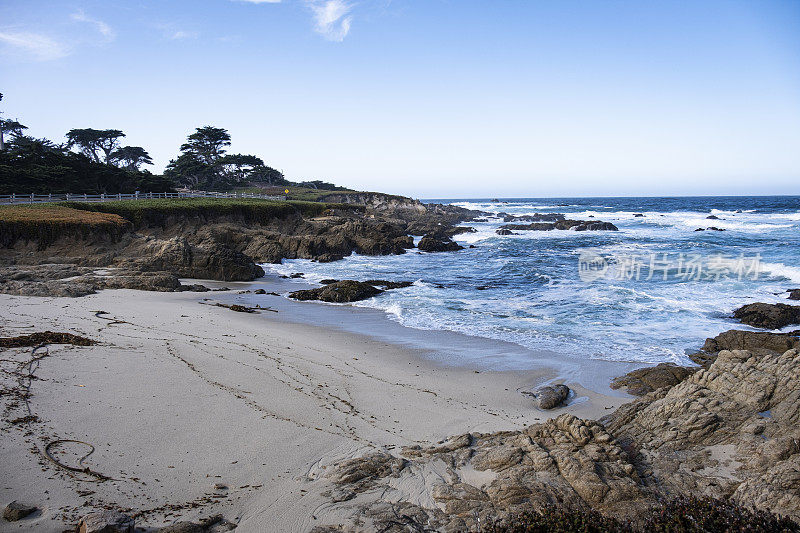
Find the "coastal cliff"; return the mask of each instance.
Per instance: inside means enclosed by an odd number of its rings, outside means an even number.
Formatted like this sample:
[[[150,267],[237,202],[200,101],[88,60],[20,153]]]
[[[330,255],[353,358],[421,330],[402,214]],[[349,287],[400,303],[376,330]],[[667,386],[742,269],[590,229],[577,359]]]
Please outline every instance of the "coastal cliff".
[[[285,258],[301,258],[324,262],[338,260],[353,253],[369,255],[401,254],[414,247],[412,235],[420,235],[432,230],[440,230],[473,216],[474,212],[450,206],[426,205],[412,199],[374,193],[354,195],[330,195],[330,199],[343,202],[276,202],[252,200],[148,200],[94,204],[74,202],[43,206],[5,206],[0,227],[0,264],[12,269],[21,265],[62,264],[81,267],[122,269],[117,275],[159,272],[167,276],[233,281],[249,281],[264,275],[257,263],[278,263]],[[12,284],[7,276],[0,285],[0,290],[20,294],[40,294],[47,288],[36,282],[49,282],[54,295],[61,294],[52,269],[37,278],[35,270],[28,269],[27,277]],[[174,283],[169,281],[161,289],[167,290]],[[141,288],[152,289],[150,283],[142,283]]]

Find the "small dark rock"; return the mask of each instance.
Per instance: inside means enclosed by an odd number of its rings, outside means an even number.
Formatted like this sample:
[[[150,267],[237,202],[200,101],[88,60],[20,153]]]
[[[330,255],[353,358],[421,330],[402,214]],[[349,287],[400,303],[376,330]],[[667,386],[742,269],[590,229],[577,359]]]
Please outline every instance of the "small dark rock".
[[[800,289],[790,289],[789,291],[788,289],[789,294],[788,298],[791,300],[800,300]]]
[[[257,294],[262,295],[266,294],[266,290],[262,288],[261,288],[254,290],[254,294]]]
[[[497,230],[496,229],[496,234],[501,235],[514,235],[517,234],[508,229],[502,228]]]
[[[135,523],[133,518],[117,511],[110,510],[106,510],[101,512],[91,513],[83,517],[80,522],[78,529],[79,533],[133,533]]]
[[[442,252],[462,250],[464,248],[450,239],[434,234],[427,234],[422,238],[418,244],[418,249],[425,252]]]
[[[289,278],[292,279],[302,278],[304,277],[304,273],[293,273],[289,275]]]
[[[181,285],[175,289],[175,292],[207,292],[211,289],[203,285],[199,284],[192,284],[188,285]]]
[[[23,519],[37,511],[37,507],[24,504],[17,501],[13,501],[5,507],[3,514],[3,518],[8,521],[11,522],[17,521]]]
[[[341,254],[329,253],[325,253],[315,257],[313,260],[317,262],[324,263],[333,262],[341,260],[345,257]]]
[[[645,217],[645,215],[641,213],[637,213],[633,215],[635,216],[633,217],[638,218]]]
[[[569,396],[570,390],[566,385],[558,384],[557,385],[541,387],[532,393],[525,393],[532,396],[537,400],[537,406],[541,409],[548,410],[560,406]]]
[[[706,219],[713,220],[720,220],[720,218],[714,215],[710,215],[706,217]]]

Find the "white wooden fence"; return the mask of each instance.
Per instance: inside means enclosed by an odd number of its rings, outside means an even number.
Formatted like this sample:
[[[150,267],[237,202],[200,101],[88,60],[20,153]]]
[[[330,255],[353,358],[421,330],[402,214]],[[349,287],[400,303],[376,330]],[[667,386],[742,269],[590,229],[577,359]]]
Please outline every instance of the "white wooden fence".
[[[186,191],[184,192],[163,192],[157,193],[153,192],[143,193],[139,192],[127,194],[120,193],[114,194],[76,194],[72,193],[39,195],[33,194],[22,194],[0,195],[0,205],[7,204],[28,204],[63,201],[100,202],[127,200],[140,200],[160,198],[247,198],[277,200],[285,200],[286,196],[280,196],[238,192],[229,193],[206,191]]]

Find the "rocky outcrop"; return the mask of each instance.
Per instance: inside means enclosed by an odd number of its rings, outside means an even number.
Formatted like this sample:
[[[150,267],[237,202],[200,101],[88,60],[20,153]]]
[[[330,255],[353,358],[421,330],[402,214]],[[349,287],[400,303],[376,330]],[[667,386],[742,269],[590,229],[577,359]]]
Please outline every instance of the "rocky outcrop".
[[[618,228],[612,223],[600,221],[591,221],[571,220],[567,219],[554,222],[535,222],[528,224],[506,224],[500,227],[501,230],[521,230],[544,231],[557,230],[590,231],[618,231]]]
[[[181,209],[156,209],[134,216],[135,221],[123,225],[125,230],[108,239],[103,226],[88,226],[78,239],[73,232],[49,232],[47,240],[37,239],[36,235],[21,235],[0,244],[0,265],[13,265],[15,271],[46,263],[71,264],[76,269],[83,267],[123,268],[129,271],[166,272],[181,277],[235,281],[247,281],[263,276],[263,271],[256,263],[302,258],[325,262],[336,261],[355,252],[364,255],[401,254],[414,247],[413,235],[435,232],[448,238],[462,232],[475,230],[456,226],[457,222],[474,218],[478,212],[447,205],[425,204],[415,200],[376,193],[332,193],[325,200],[342,200],[353,205],[313,204],[287,204],[270,207],[247,205],[227,209],[224,205],[185,210]],[[19,278],[4,276],[0,280],[14,283],[5,287],[5,291],[20,294],[49,294],[82,295],[92,292],[91,284],[77,285],[77,282],[30,286],[22,273]],[[85,213],[97,216],[93,208]]]
[[[637,456],[654,480],[667,490],[676,493],[703,494],[722,498],[730,496],[741,505],[766,509],[797,518],[800,514],[800,477],[794,485],[786,483],[785,473],[795,471],[800,457],[792,439],[798,438],[797,421],[800,395],[795,385],[800,377],[800,357],[794,348],[782,354],[757,355],[747,351],[722,351],[709,369],[699,371],[669,390],[662,389],[621,408],[606,421],[606,426],[618,440],[628,442],[637,449]]]
[[[0,293],[28,296],[78,297],[92,294],[101,289],[131,289],[164,292],[174,292],[191,291],[206,292],[208,288],[198,284],[182,285],[176,276],[169,272],[144,272],[136,270],[112,269],[101,270],[69,265],[42,265],[38,270],[25,267],[19,270],[9,269],[12,273],[7,280],[0,278]]]
[[[702,349],[706,353],[715,354],[723,350],[746,350],[757,354],[766,353],[781,353],[794,348],[800,348],[800,332],[794,333],[780,333],[758,332],[738,330],[730,330],[720,334],[716,337],[707,339]]]
[[[335,303],[344,303],[362,300],[375,296],[387,290],[410,287],[414,282],[406,281],[372,280],[362,281],[325,279],[320,282],[325,286],[317,288],[292,292],[288,297],[299,300],[317,300]]]
[[[312,300],[316,300],[333,303],[345,303],[363,300],[373,297],[379,294],[383,291],[368,283],[351,280],[342,280],[318,288],[296,291],[289,294],[290,298],[303,301]]]
[[[179,236],[166,240],[148,240],[139,250],[135,258],[127,262],[123,262],[122,266],[148,271],[161,271],[172,272],[181,277],[230,281],[249,281],[264,275],[264,271],[248,256],[215,240],[206,240],[199,244],[190,244],[186,237]]]
[[[427,252],[439,252],[458,251],[464,248],[450,239],[437,233],[432,233],[424,236],[420,241],[417,246],[419,250]]]
[[[800,300],[800,289],[791,289],[786,291],[789,293],[788,298],[788,299],[793,300]]]
[[[432,446],[409,446],[398,455],[383,452],[329,466],[326,479],[336,494],[352,494],[339,504],[338,514],[361,522],[367,529],[390,528],[399,508],[420,527],[445,531],[472,530],[495,519],[525,510],[547,510],[553,504],[560,509],[595,510],[610,516],[635,522],[661,501],[683,495],[706,496],[732,502],[743,507],[766,510],[796,519],[800,517],[800,391],[800,351],[792,349],[780,353],[721,350],[709,368],[700,368],[672,386],[664,385],[628,404],[601,421],[583,420],[567,414],[519,431],[461,435]],[[381,494],[382,498],[370,498],[366,494]],[[729,335],[716,343],[728,342]]]
[[[734,318],[738,319],[743,323],[755,327],[766,329],[780,329],[786,326],[796,324],[800,324],[800,306],[796,306],[780,303],[774,304],[762,303],[758,303],[748,304],[737,309],[733,313]]]
[[[672,387],[699,369],[680,366],[670,363],[662,363],[653,367],[649,367],[635,370],[613,380],[609,386],[614,389],[626,388],[628,393],[637,396],[641,396],[659,389]]]

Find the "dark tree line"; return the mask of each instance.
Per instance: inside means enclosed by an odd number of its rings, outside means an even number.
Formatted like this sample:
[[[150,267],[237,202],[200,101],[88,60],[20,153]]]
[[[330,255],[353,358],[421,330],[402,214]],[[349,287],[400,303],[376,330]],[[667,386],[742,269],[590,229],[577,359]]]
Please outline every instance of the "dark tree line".
[[[15,120],[5,120],[0,115],[0,194],[101,193],[161,192],[182,188],[201,190],[225,190],[248,185],[296,185],[286,179],[281,172],[265,164],[262,159],[254,155],[228,153],[232,138],[226,129],[210,126],[198,127],[180,147],[180,154],[168,164],[163,175],[157,175],[141,168],[154,162],[143,147],[123,145],[125,133],[117,129],[103,129],[83,128],[69,130],[66,134],[66,142],[62,144],[26,135],[27,127]],[[343,188],[319,180],[303,182],[299,185],[313,188],[334,190]]]
[[[280,185],[288,183],[282,173],[264,164],[262,159],[254,155],[228,154],[227,149],[231,143],[231,137],[227,130],[211,126],[205,126],[196,129],[194,133],[188,135],[187,142],[180,146],[181,152],[176,159],[171,160],[163,174],[175,183],[192,189],[225,190],[255,182],[273,185]]]
[[[174,186],[168,179],[139,169],[142,164],[153,164],[149,155],[142,147],[120,146],[119,139],[125,136],[120,130],[72,129],[67,134],[67,143],[59,144],[25,135],[27,127],[16,121],[0,119],[0,127],[4,135],[4,145],[0,153],[0,194],[21,193],[47,194],[52,193],[129,193],[137,191],[171,191]]]

